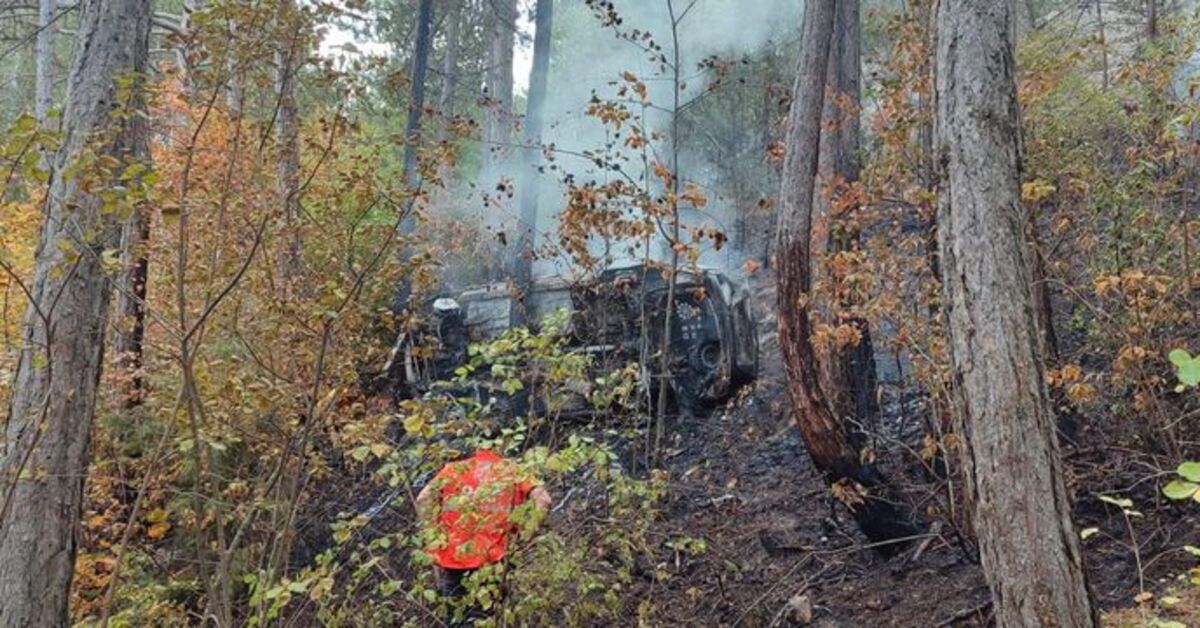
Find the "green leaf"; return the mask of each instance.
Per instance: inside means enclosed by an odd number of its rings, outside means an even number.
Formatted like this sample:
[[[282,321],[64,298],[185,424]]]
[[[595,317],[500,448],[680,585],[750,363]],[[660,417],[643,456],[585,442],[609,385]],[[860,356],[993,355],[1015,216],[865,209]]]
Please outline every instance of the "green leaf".
[[[1184,545],[1182,549],[1189,554],[1196,557],[1200,558],[1200,548],[1190,545]]]
[[[1177,473],[1188,481],[1200,483],[1200,462],[1189,461],[1180,464],[1176,471]]]
[[[1188,351],[1181,349],[1175,349],[1168,354],[1168,358],[1171,362],[1173,364],[1179,367],[1191,362],[1193,359]]]
[[[347,453],[351,458],[358,462],[363,462],[367,459],[371,452],[369,446],[364,445],[351,450]]]
[[[17,133],[28,133],[37,129],[37,120],[32,116],[26,114],[19,117],[12,127],[10,132]]]
[[[1175,500],[1180,500],[1187,499],[1193,496],[1200,487],[1196,484],[1189,482],[1178,480],[1174,480],[1166,485],[1162,490],[1163,494],[1170,499]]]
[[[1179,369],[1178,376],[1180,382],[1187,386],[1197,386],[1200,382],[1200,361],[1194,360],[1186,366]]]
[[[421,433],[426,428],[426,422],[424,417],[420,415],[410,415],[403,420],[403,427],[408,435],[413,436]]]
[[[1172,350],[1168,355],[1168,359],[1177,367],[1177,376],[1180,382],[1184,385],[1194,387],[1200,384],[1200,359],[1193,357],[1187,351],[1180,349]]]

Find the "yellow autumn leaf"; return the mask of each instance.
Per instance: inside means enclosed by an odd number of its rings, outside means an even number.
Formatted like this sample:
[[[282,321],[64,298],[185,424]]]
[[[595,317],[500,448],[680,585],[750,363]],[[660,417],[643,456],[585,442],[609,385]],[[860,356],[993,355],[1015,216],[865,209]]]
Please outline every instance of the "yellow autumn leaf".
[[[155,540],[159,540],[165,537],[165,536],[171,528],[170,522],[162,521],[164,522],[157,523],[149,527],[146,531],[146,536],[151,539]]]
[[[1022,200],[1027,203],[1032,204],[1038,203],[1052,196],[1058,190],[1053,184],[1043,179],[1035,179],[1035,180],[1027,182],[1022,185]]]

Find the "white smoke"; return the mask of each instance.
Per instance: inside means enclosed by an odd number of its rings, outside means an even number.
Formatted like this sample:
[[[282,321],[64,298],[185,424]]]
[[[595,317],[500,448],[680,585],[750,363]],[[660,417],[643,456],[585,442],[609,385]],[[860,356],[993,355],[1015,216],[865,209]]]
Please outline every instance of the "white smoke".
[[[616,34],[649,33],[669,61],[675,56],[668,0],[616,0],[613,4],[622,21],[616,29],[603,25],[582,0],[565,0],[557,8],[544,142],[559,149],[556,165],[573,175],[577,183],[614,176],[581,158],[570,155],[603,149],[609,138],[603,125],[583,113],[594,92],[602,99],[615,95],[615,83],[623,72],[632,72],[647,84],[651,102],[667,111],[673,107],[672,69],[654,61],[644,48]],[[799,30],[802,8],[798,0],[672,0],[676,14],[682,84],[681,103],[685,104],[707,89],[709,74],[700,64],[707,58],[737,59],[757,53],[766,46],[794,38]],[[540,175],[539,243],[552,235],[563,200],[562,170]],[[680,167],[682,178],[711,189],[712,167],[684,160]],[[704,211],[709,217],[691,216],[684,219],[691,228],[704,219],[727,233],[728,216],[717,200]],[[670,128],[670,112],[657,109],[652,112],[649,127],[665,134]],[[563,262],[542,261],[536,265],[535,274],[542,275],[565,272]],[[721,253],[705,251],[703,263],[724,266],[729,265],[728,251]],[[651,255],[662,259],[666,246],[652,246]],[[668,155],[659,155],[667,163]]]

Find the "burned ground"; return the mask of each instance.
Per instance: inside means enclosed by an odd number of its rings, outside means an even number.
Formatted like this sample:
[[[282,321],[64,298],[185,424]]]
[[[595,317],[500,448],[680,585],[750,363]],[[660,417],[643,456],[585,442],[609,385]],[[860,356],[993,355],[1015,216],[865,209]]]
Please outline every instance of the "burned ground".
[[[915,511],[926,516],[930,531],[887,558],[868,545],[843,507],[835,503],[807,456],[791,418],[782,367],[770,320],[761,321],[761,371],[757,384],[734,401],[708,415],[673,418],[660,467],[667,473],[667,490],[652,535],[657,554],[641,556],[633,600],[652,599],[655,610],[653,620],[660,625],[798,626],[811,609],[810,625],[830,627],[887,626],[990,626],[989,594],[981,569],[972,559],[973,551],[931,507],[944,503],[945,483],[918,460],[924,426],[923,394],[915,386],[891,385],[883,390],[877,442],[883,469]],[[1181,546],[1200,543],[1200,527],[1189,507],[1164,501],[1158,493],[1170,461],[1140,452],[1132,436],[1114,428],[1111,420],[1101,415],[1078,417],[1077,438],[1063,447],[1078,529],[1096,528],[1083,543],[1091,584],[1104,611],[1123,611],[1111,625],[1126,625],[1130,617],[1148,617],[1154,603],[1136,607],[1140,586],[1161,598],[1195,562]],[[365,473],[335,478],[314,501],[294,557],[299,565],[328,544],[325,531],[338,512],[369,513],[374,517],[364,532],[367,539],[412,523],[408,495],[379,486]],[[586,477],[576,485],[550,487],[570,505],[551,517],[549,525],[567,536],[580,520],[590,517],[604,490]],[[617,441],[625,469],[637,475],[645,474],[639,439]],[[1100,494],[1132,499],[1139,514],[1126,518],[1121,509],[1099,499]],[[702,540],[706,550],[693,554],[670,549],[669,542],[683,538]],[[398,573],[413,575],[404,555],[389,559]],[[594,426],[575,425],[576,433],[599,435]],[[757,300],[768,301],[771,296],[760,289]]]
[[[890,559],[870,550],[843,508],[833,504],[791,421],[778,348],[765,329],[760,380],[751,395],[708,418],[679,425],[667,467],[671,479],[665,525],[675,534],[706,539],[709,549],[705,555],[683,559],[674,578],[656,595],[663,620],[673,625],[787,626],[796,624],[789,601],[804,596],[812,607],[812,625],[832,627],[887,626],[990,626],[989,597],[981,568],[970,559],[970,551],[942,526],[914,561],[921,540]],[[1091,584],[1103,611],[1134,608],[1140,584],[1160,597],[1196,562],[1180,548],[1200,541],[1200,526],[1189,507],[1169,503],[1157,492],[1163,480],[1155,470],[1171,464],[1122,445],[1104,416],[1081,417],[1079,443],[1063,445],[1078,529],[1097,528],[1083,544]],[[923,473],[917,457],[920,429],[913,430],[914,412],[921,412],[919,390],[895,386],[885,392],[879,428],[895,438],[894,445],[881,453],[886,471],[915,505],[930,503],[939,486]],[[1099,494],[1131,498],[1140,514],[1126,518],[1120,509],[1098,499]],[[1133,613],[1148,617],[1153,604]],[[1134,555],[1130,525],[1140,559]]]

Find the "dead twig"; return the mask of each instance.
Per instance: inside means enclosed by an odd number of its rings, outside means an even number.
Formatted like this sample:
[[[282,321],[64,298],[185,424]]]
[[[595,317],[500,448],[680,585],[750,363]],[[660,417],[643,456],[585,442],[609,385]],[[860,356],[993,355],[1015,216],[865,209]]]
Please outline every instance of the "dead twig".
[[[945,628],[959,622],[969,618],[983,613],[992,607],[992,601],[988,600],[978,605],[960,611],[935,625],[934,628]]]

